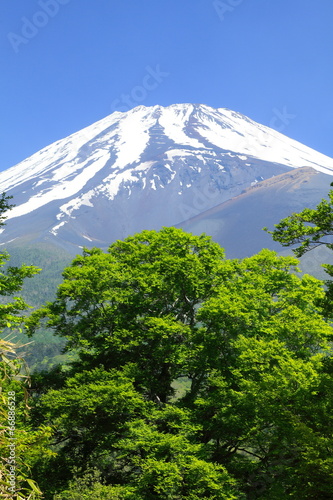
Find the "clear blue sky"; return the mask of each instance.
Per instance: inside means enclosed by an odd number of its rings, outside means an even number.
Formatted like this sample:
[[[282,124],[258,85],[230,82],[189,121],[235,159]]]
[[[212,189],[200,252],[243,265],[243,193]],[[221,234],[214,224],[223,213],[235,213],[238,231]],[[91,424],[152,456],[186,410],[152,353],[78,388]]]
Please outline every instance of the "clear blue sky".
[[[0,170],[10,167],[52,142],[68,135],[108,115],[115,109],[123,110],[136,105],[166,105],[185,102],[201,103],[216,107],[226,107],[240,112],[265,125],[275,124],[287,135],[333,157],[333,28],[333,0],[199,0],[0,0],[1,108],[1,155]],[[281,121],[277,113],[292,115]]]

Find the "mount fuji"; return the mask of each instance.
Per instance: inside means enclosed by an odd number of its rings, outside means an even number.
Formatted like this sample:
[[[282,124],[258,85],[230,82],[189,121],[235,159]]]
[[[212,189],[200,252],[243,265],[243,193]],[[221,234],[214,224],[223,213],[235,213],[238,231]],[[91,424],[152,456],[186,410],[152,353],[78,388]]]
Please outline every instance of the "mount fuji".
[[[15,206],[8,214],[7,222],[1,233],[0,244],[7,245],[13,242],[48,242],[59,246],[71,253],[78,253],[79,247],[106,247],[114,241],[139,231],[177,225],[186,229],[216,235],[220,243],[226,247],[235,234],[254,226],[256,217],[260,215],[260,224],[267,225],[264,214],[274,223],[294,209],[315,206],[327,192],[333,171],[333,160],[272,129],[259,124],[239,113],[224,108],[214,109],[206,105],[176,104],[168,107],[156,106],[149,107],[139,106],[125,113],[116,112],[88,127],[50,145],[13,167],[0,173],[0,191],[12,195]],[[242,215],[236,221],[235,213],[240,211]]]

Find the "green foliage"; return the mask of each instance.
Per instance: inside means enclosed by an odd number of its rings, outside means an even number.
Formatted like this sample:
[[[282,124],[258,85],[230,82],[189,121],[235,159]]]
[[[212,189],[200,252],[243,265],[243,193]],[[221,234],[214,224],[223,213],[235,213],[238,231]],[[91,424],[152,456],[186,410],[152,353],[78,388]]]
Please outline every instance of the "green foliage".
[[[14,207],[14,205],[9,204],[9,200],[12,199],[12,196],[7,196],[6,193],[2,193],[0,199],[0,227],[4,226],[7,216],[5,215],[6,211],[7,211]]]
[[[4,299],[0,305],[0,328],[9,328],[20,325],[23,321],[24,315],[18,313],[25,310],[29,307],[25,301],[20,297],[12,297],[14,293],[20,291],[24,280],[33,276],[40,271],[36,266],[29,266],[23,265],[19,268],[15,267],[8,267],[6,271],[0,272],[0,295],[3,297],[10,297],[10,299]],[[2,268],[9,258],[9,254],[6,252],[0,252],[0,268]]]
[[[86,251],[74,260],[71,266],[64,270],[64,283],[59,287],[56,300],[32,315],[28,321],[31,331],[43,316],[49,316],[48,325],[54,329],[55,333],[68,339],[67,348],[78,349],[82,367],[90,368],[103,364],[107,369],[117,368],[132,362],[137,378],[137,383],[153,398],[157,396],[164,402],[173,394],[172,381],[182,375],[187,349],[196,323],[195,316],[198,305],[214,293],[217,283],[223,278],[219,270],[224,255],[222,249],[205,236],[195,237],[174,228],[166,228],[160,232],[145,231],[138,235],[112,244],[107,254],[97,249]]]
[[[67,340],[69,353],[72,348],[77,356],[68,367],[35,377],[34,425],[52,425],[54,434],[53,450],[57,456],[35,464],[35,476],[48,498],[68,499],[85,498],[153,499],[238,499],[325,498],[333,488],[332,464],[333,402],[332,328],[324,318],[321,306],[325,293],[321,282],[307,275],[300,278],[294,273],[298,260],[266,250],[245,260],[225,260],[223,250],[206,236],[197,237],[173,228],[165,228],[159,232],[148,231],[115,243],[105,253],[97,249],[87,250],[65,269],[56,299],[31,315],[28,324],[31,334],[42,323]],[[87,485],[85,477],[95,466],[100,476]],[[182,391],[174,392],[180,381],[184,381]],[[52,487],[47,483],[50,470],[53,474]]]
[[[24,299],[29,301],[29,304],[35,307],[39,307],[47,301],[54,300],[56,293],[57,287],[61,281],[61,276],[62,270],[72,261],[72,256],[67,252],[43,241],[41,241],[36,244],[29,242],[17,244],[15,241],[7,245],[7,249],[10,254],[11,260],[11,265],[19,267],[24,263],[28,265],[32,265],[40,268],[40,272],[31,279],[24,282],[22,288],[21,294]]]
[[[282,220],[276,225],[274,231],[270,231],[266,228],[264,228],[267,232],[271,234],[274,240],[279,242],[284,246],[299,245],[293,251],[298,258],[307,252],[323,245],[333,251],[333,190],[329,190],[328,200],[323,199],[315,209],[305,209],[299,213],[294,213],[290,216]],[[322,301],[326,317],[332,317],[333,313],[333,284],[332,280],[326,280],[326,293],[325,297]],[[333,275],[333,266],[329,264],[322,264],[322,266],[331,278]]]
[[[121,486],[108,486],[101,483],[101,476],[98,470],[95,469],[87,472],[81,477],[77,475],[70,483],[68,489],[63,491],[59,494],[54,495],[53,500],[92,500],[90,499],[99,500],[140,500],[139,496],[134,496],[133,488]]]
[[[295,254],[299,257],[308,251],[321,245],[324,245],[333,250],[333,245],[329,238],[333,233],[333,191],[329,191],[329,200],[324,199],[319,203],[315,209],[310,209],[306,208],[299,213],[294,213],[286,218],[281,220],[275,227],[275,231],[267,231],[272,235],[274,240],[279,242],[284,246],[288,246],[301,243],[301,245],[294,250]]]
[[[0,272],[0,297],[7,297],[0,302],[0,328],[9,328],[22,323],[23,316],[19,314],[22,310],[23,311],[29,307],[24,300],[20,297],[11,298],[15,293],[21,291],[25,278],[31,278],[41,270],[35,266],[22,264],[20,267],[14,266],[6,266],[6,269]],[[12,198],[3,193],[0,199],[0,227],[5,224],[6,215],[3,214],[8,210],[11,209],[13,205],[9,205],[8,200]],[[0,269],[4,268],[9,258],[9,253],[3,250],[0,254]]]
[[[70,263],[72,257],[66,252],[42,241],[35,245],[29,242],[22,244],[16,246],[15,242],[9,244],[7,248],[10,254],[10,262],[12,266],[20,267],[24,263],[31,266],[36,266],[42,270],[30,279],[25,281],[22,286],[21,297],[33,307],[39,307],[47,301],[54,300],[56,293],[57,287],[61,281],[61,273],[64,267]],[[33,342],[27,342],[27,337],[23,332],[15,331],[16,341],[26,345],[24,352],[24,358],[31,371],[51,368],[58,363],[66,363],[69,357],[61,353],[67,341],[53,335],[52,331],[45,329],[41,329],[34,337]]]
[[[1,498],[11,498],[17,500],[29,500],[41,498],[41,492],[35,482],[30,477],[31,469],[36,461],[44,457],[50,457],[52,453],[47,449],[46,444],[51,434],[49,428],[43,425],[38,428],[31,428],[27,420],[28,410],[28,385],[29,377],[25,370],[25,365],[23,361],[17,354],[19,345],[9,341],[8,338],[0,338],[0,445],[0,490]],[[4,251],[0,253],[0,295],[3,299],[0,305],[0,329],[8,331],[19,327],[24,323],[25,311],[28,307],[22,297],[13,297],[16,292],[20,292],[25,278],[30,278],[40,271],[37,267],[23,264],[19,267],[9,266],[3,269],[9,258],[9,254]],[[4,212],[12,207],[8,203],[8,198],[4,193],[0,200],[0,227],[4,224],[5,217]]]
[[[42,458],[49,458],[52,454],[47,446],[51,433],[51,429],[43,424],[38,428],[32,429],[27,421],[28,409],[28,386],[29,378],[24,369],[24,362],[15,355],[20,346],[5,340],[0,340],[0,374],[1,378],[0,399],[0,489],[1,498],[8,498],[18,500],[36,500],[41,498],[41,492],[35,481],[30,476],[33,465]]]
[[[130,479],[130,484],[137,485],[133,488],[139,498],[150,500],[161,499],[228,499],[243,498],[238,490],[236,482],[228,473],[223,466],[207,461],[207,454],[201,444],[192,444],[193,427],[184,414],[178,409],[178,415],[173,415],[168,409],[164,413],[162,409],[151,418],[149,423],[142,421],[134,421],[129,428],[128,436],[117,444],[121,453],[114,465],[122,470],[128,470],[127,475]],[[181,421],[183,425],[176,430],[175,417]],[[172,422],[167,421],[171,416]]]

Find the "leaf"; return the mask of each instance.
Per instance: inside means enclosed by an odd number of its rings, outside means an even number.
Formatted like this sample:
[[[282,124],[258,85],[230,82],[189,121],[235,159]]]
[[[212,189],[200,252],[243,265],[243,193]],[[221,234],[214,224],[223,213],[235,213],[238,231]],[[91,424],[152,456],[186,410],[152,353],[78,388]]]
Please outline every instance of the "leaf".
[[[40,495],[42,494],[41,490],[40,490],[35,482],[35,481],[32,480],[28,478],[26,478],[26,480],[29,485],[33,491],[34,492]]]

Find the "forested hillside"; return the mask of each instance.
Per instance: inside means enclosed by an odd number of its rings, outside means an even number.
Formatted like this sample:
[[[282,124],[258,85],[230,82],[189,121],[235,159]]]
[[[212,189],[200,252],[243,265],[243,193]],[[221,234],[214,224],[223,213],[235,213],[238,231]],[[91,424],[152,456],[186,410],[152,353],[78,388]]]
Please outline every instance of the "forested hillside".
[[[175,228],[164,228],[160,231],[145,231],[112,244],[107,252],[94,248],[76,257],[65,270],[55,298],[15,323],[23,322],[32,340],[40,329],[54,333],[67,344],[67,363],[32,375],[30,388],[17,378],[19,361],[2,360],[3,376],[6,380],[2,414],[5,415],[9,394],[15,393],[16,400],[18,465],[15,497],[52,500],[104,499],[108,500],[207,499],[259,499],[264,500],[333,498],[332,422],[333,408],[332,314],[331,289],[310,275],[297,276],[297,258],[280,256],[266,249],[246,259],[226,259],[222,248],[205,235],[195,236]],[[305,242],[300,252],[309,250],[313,244],[331,244],[321,237],[333,234],[333,206],[327,202],[317,209],[281,222],[273,236],[285,244]],[[8,429],[4,423],[1,445],[3,460],[2,488],[5,494],[8,483]],[[2,305],[0,311],[7,327],[6,306]]]
[[[57,288],[62,279],[62,272],[65,266],[69,264],[73,257],[65,251],[59,248],[41,241],[36,244],[27,243],[18,245],[14,242],[5,247],[10,255],[10,259],[6,264],[5,269],[9,266],[14,266],[19,267],[23,264],[36,266],[41,270],[29,280],[27,280],[23,283],[21,295],[24,300],[33,308],[39,307],[47,301],[52,301],[55,297]],[[66,359],[61,353],[65,344],[64,340],[57,337],[49,330],[42,328],[26,346],[23,352],[25,360],[32,371],[37,370],[51,366],[58,362],[62,362]],[[27,338],[24,332],[15,331],[15,342],[26,343]]]

